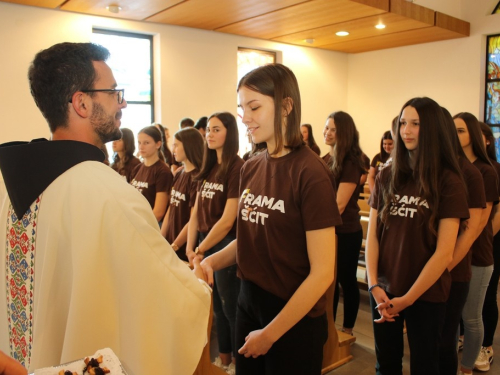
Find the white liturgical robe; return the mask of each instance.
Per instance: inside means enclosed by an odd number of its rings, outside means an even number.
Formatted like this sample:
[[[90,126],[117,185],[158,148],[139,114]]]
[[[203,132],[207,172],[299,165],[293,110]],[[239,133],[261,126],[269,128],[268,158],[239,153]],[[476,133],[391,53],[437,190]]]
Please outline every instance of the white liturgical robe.
[[[83,161],[71,167],[54,179],[44,190],[21,218],[16,217],[4,184],[0,182],[0,275],[0,349],[24,362],[30,372],[37,368],[55,365],[84,357],[101,348],[109,347],[116,353],[129,375],[158,374],[186,375],[194,373],[207,338],[206,334],[211,300],[210,291],[177,256],[159,232],[158,224],[146,199],[109,167],[97,161]],[[60,141],[47,141],[51,145]],[[5,184],[9,187],[4,174]]]

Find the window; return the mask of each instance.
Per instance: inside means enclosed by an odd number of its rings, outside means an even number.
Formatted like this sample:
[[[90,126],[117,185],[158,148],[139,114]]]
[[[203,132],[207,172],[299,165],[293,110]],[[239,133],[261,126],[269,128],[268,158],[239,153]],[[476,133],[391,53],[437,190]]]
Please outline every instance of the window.
[[[149,125],[153,122],[154,112],[153,67],[153,40],[151,35],[147,35],[112,31],[97,29],[93,29],[92,42],[106,47],[110,52],[110,58],[106,61],[112,70],[118,85],[117,87],[125,89],[125,99],[128,103],[123,115],[121,127],[131,129],[137,137],[138,131],[144,127]]]
[[[485,117],[485,123],[491,126],[496,140],[497,160],[500,160],[500,34],[496,35],[488,36],[487,41],[487,63],[486,72]]]
[[[243,76],[252,70],[264,65],[276,62],[276,53],[272,52],[259,50],[242,48],[238,48],[237,58],[238,74],[238,83]],[[238,114],[237,121],[239,134],[240,156],[243,156],[246,152],[251,151],[252,145],[247,135],[246,126],[242,123],[240,114]]]
[[[499,2],[494,9],[492,13],[493,14],[500,14],[500,2]]]

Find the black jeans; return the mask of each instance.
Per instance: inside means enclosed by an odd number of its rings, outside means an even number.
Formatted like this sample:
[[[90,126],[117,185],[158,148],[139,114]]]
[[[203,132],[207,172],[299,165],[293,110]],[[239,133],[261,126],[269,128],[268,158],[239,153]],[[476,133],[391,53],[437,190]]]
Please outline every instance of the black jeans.
[[[328,327],[326,313],[319,317],[313,318],[306,316],[276,341],[265,355],[254,358],[246,358],[238,353],[236,357],[236,374],[241,375],[277,375],[281,374],[294,375],[320,375],[322,370],[323,348],[328,336]],[[246,336],[253,331],[262,329],[273,320],[283,308],[287,302],[264,290],[251,282],[242,280],[238,302],[236,324],[236,344],[238,349],[244,345]]]
[[[469,282],[452,282],[449,297],[446,303],[446,311],[444,325],[442,331],[442,336],[440,346],[440,357],[439,359],[441,375],[456,375],[458,367],[458,359],[457,346],[460,322],[463,308],[467,299],[469,288]]]
[[[357,270],[359,257],[362,241],[363,232],[362,230],[352,233],[337,233],[338,240],[337,261],[337,273],[334,300],[334,319],[336,322],[337,309],[339,301],[339,283],[342,288],[344,307],[343,327],[350,328],[354,327],[358,312],[360,300],[360,295],[357,280]]]
[[[374,330],[376,359],[376,375],[402,375],[402,360],[404,353],[404,337],[403,333],[404,321],[406,321],[407,334],[410,350],[410,374],[439,375],[439,347],[441,336],[441,328],[444,322],[446,303],[432,303],[417,300],[414,304],[400,312],[395,322],[373,323]],[[373,320],[380,317],[376,309],[376,303],[370,294]],[[388,298],[395,298],[391,294]]]

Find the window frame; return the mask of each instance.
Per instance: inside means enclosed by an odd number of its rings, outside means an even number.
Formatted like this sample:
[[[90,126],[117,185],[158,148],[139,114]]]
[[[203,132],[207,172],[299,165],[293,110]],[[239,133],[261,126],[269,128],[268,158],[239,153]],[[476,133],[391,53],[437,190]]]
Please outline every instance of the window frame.
[[[151,123],[153,123],[155,118],[155,98],[154,94],[155,90],[154,85],[154,74],[153,35],[129,32],[119,31],[106,29],[102,29],[98,27],[92,27],[92,33],[111,35],[118,36],[141,39],[146,39],[150,41],[150,51],[149,49],[150,57],[150,84],[151,86],[150,101],[129,101],[125,93],[124,97],[128,104],[141,105],[150,105],[151,113]]]

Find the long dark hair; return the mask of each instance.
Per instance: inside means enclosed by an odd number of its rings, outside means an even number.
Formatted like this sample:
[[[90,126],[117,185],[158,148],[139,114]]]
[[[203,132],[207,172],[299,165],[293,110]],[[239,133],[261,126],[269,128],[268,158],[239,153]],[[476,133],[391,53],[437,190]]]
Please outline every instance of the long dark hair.
[[[135,141],[133,132],[127,128],[121,128],[123,145],[124,151],[124,156],[122,160],[117,152],[113,154],[113,163],[111,166],[114,170],[120,173],[125,167],[129,160],[130,160],[134,157],[135,149]]]
[[[166,136],[166,131],[165,133],[166,127],[159,123],[154,123],[151,125],[154,125],[160,131],[161,135],[162,146],[161,147],[165,160],[166,163],[170,165],[174,162],[172,153],[168,147]]]
[[[162,142],[161,132],[160,131],[156,126],[152,125],[144,128],[140,130],[138,134],[144,133],[145,134],[149,136],[153,139],[155,143]],[[165,158],[162,150],[161,147],[158,150],[158,155],[159,159],[165,162]]]
[[[384,148],[383,145],[384,140],[392,140],[394,143],[391,133],[391,131],[385,131],[381,139],[380,148],[380,154],[381,162],[384,163],[387,161],[390,156],[390,153],[387,153]]]
[[[215,178],[220,181],[224,181],[228,171],[239,149],[239,138],[237,125],[235,117],[230,112],[218,112],[211,115],[208,119],[208,124],[213,117],[220,120],[227,131],[222,153],[222,159],[220,167],[217,172]],[[205,143],[202,167],[200,173],[196,176],[195,180],[202,180],[208,177],[212,169],[217,164],[217,155],[216,150],[209,149],[207,143]]]
[[[415,109],[419,117],[418,149],[414,151],[415,163],[412,169],[409,152],[400,135],[401,121],[398,125],[397,140],[392,154],[393,160],[389,184],[383,192],[384,208],[380,214],[383,222],[387,222],[392,205],[396,200],[395,196],[402,187],[412,180],[417,184],[420,197],[428,202],[431,215],[428,223],[429,229],[433,235],[437,233],[436,225],[440,196],[439,182],[444,169],[452,170],[463,181],[462,175],[449,131],[444,114],[438,103],[428,97],[418,97],[410,100],[403,105],[399,117],[400,119],[404,109],[410,106]],[[419,206],[420,211],[423,206]]]
[[[303,144],[302,136],[300,131],[301,113],[301,104],[300,93],[297,80],[295,76],[291,70],[282,64],[270,64],[257,68],[246,74],[239,82],[237,89],[238,92],[242,86],[251,90],[274,99],[274,134],[276,149],[272,151],[272,155],[278,154],[284,147],[292,150],[299,147]],[[286,128],[284,136],[283,134],[283,111],[287,111],[286,120]],[[287,105],[292,104],[290,112],[288,114]]]
[[[486,150],[487,154],[490,159],[490,160],[497,161],[496,150],[495,142],[495,138],[491,129],[488,125],[483,122],[479,122],[482,134],[483,134],[489,144],[486,145]]]
[[[365,166],[363,159],[363,153],[359,144],[359,135],[353,119],[348,113],[342,111],[338,111],[330,114],[327,119],[333,119],[336,129],[336,141],[333,150],[333,155],[329,162],[329,166],[332,171],[335,178],[341,175],[342,171],[342,167],[345,160],[350,160],[361,170],[363,174],[366,173]]]
[[[467,112],[461,112],[452,117],[455,119],[462,119],[466,125],[469,133],[469,136],[473,152],[475,156],[484,162],[491,165],[490,160],[486,152],[486,149],[483,141],[482,134],[478,119],[472,114]]]
[[[309,124],[303,124],[300,126],[306,127],[308,131],[308,139],[306,142],[311,149],[314,146],[320,147],[317,144],[317,143],[314,138],[313,133],[312,126]]]
[[[188,160],[194,166],[196,171],[200,170],[202,165],[204,150],[204,141],[202,136],[199,131],[194,128],[189,127],[180,130],[175,133],[174,137],[183,144],[184,151]]]

